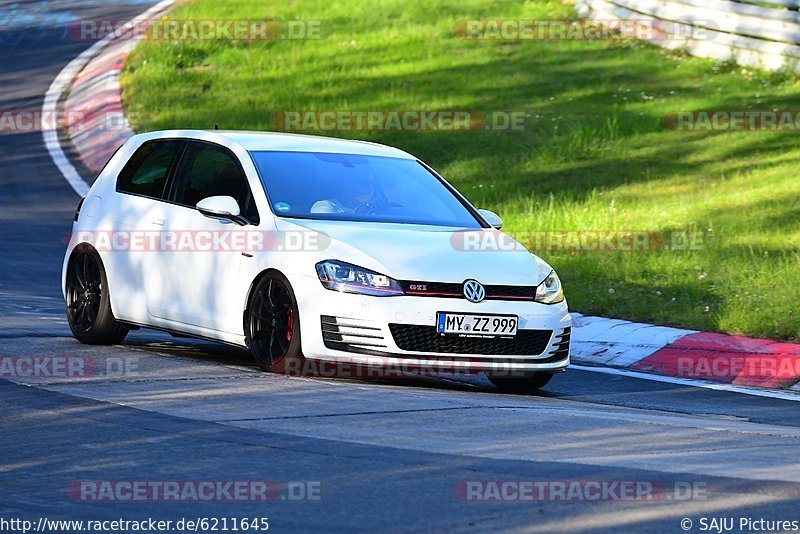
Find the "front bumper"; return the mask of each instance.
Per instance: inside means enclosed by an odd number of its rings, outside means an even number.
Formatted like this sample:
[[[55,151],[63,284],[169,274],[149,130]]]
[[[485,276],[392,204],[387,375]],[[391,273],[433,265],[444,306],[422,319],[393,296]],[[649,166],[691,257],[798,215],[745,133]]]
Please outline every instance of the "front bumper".
[[[569,365],[569,338],[572,322],[565,302],[553,305],[514,301],[485,301],[475,304],[462,299],[412,296],[374,297],[336,292],[324,288],[316,278],[303,277],[292,282],[298,302],[302,331],[302,348],[305,358],[351,364],[434,369],[442,371],[453,370],[485,371],[491,373],[514,372],[559,372]],[[513,314],[519,316],[519,329],[514,341],[468,338],[442,338],[435,333],[436,314],[441,311],[461,313]]]

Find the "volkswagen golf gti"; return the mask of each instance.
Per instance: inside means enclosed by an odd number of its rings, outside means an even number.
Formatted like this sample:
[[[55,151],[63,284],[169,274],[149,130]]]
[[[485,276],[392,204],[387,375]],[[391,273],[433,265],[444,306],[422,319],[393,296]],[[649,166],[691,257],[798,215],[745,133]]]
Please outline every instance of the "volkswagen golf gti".
[[[281,371],[288,359],[343,364],[481,371],[498,387],[520,391],[542,387],[569,364],[571,319],[558,276],[549,265],[502,231],[498,215],[475,207],[431,167],[402,150],[374,143],[278,133],[175,130],[134,135],[116,151],[78,206],[63,266],[62,282],[68,321],[74,337],[86,344],[117,344],[134,328],[154,328],[180,336],[204,338],[248,348],[262,370]]]

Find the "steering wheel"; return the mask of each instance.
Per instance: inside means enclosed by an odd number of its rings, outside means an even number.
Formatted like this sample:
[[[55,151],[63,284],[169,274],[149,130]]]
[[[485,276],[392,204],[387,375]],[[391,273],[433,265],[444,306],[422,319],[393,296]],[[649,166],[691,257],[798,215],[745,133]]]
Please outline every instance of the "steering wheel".
[[[387,206],[386,200],[379,196],[372,198],[356,207],[353,211],[354,214],[365,215],[370,215],[377,214],[385,210]]]

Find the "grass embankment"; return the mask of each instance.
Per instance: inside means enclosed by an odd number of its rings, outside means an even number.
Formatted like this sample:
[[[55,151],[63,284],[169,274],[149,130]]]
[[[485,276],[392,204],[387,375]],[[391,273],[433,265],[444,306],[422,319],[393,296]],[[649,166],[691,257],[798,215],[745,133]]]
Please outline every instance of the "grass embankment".
[[[798,305],[800,301],[800,189],[797,134],[785,132],[678,132],[664,127],[663,116],[679,110],[714,109],[798,109],[798,80],[684,56],[642,44],[604,41],[478,41],[461,39],[453,32],[457,20],[497,18],[560,19],[573,16],[572,8],[559,1],[493,2],[455,0],[417,3],[400,0],[365,2],[355,0],[283,2],[256,0],[225,1],[201,0],[179,7],[170,18],[319,20],[320,40],[142,42],[127,61],[123,76],[124,99],[137,131],[178,127],[208,128],[218,121],[224,128],[272,130],[272,112],[292,110],[464,110],[525,112],[525,130],[506,132],[345,132],[325,134],[366,139],[401,147],[431,164],[479,206],[499,212],[512,233],[536,231],[623,230],[662,232],[670,236],[690,231],[702,237],[701,250],[634,252],[540,252],[562,274],[571,308],[584,313],[784,339],[799,338]]]

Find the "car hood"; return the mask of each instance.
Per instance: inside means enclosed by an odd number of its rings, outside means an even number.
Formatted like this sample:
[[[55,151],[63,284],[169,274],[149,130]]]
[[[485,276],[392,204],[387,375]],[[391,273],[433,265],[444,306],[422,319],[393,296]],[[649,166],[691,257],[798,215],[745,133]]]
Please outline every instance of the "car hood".
[[[460,283],[467,279],[473,278],[485,284],[538,285],[552,270],[548,264],[528,251],[508,235],[493,229],[466,230],[458,228],[419,225],[294,219],[277,219],[277,229],[282,232],[311,230],[327,237],[320,259],[339,260],[377,271],[399,280]],[[500,239],[503,245],[496,245]]]

